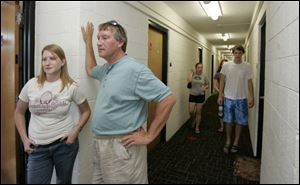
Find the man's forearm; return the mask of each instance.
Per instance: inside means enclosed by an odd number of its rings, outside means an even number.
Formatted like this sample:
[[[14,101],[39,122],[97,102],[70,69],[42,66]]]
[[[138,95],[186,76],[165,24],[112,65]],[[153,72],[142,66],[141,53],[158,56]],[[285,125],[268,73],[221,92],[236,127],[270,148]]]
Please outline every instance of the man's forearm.
[[[225,77],[222,75],[220,79],[219,90],[219,98],[223,98],[224,94],[223,96],[224,92],[225,81]]]
[[[94,52],[92,45],[92,41],[87,41],[86,46],[86,56],[85,61],[86,59],[86,70],[89,76],[90,74],[91,76],[91,72],[93,68],[97,65],[95,57]]]
[[[170,115],[172,109],[176,102],[175,98],[172,94],[171,96],[169,96],[165,99],[163,101],[159,102],[156,111],[155,118],[151,124],[150,129],[149,127],[148,133],[152,139],[152,140],[155,139],[160,132],[164,126]]]
[[[254,100],[254,93],[252,80],[250,80],[252,79],[248,80],[248,89],[249,97],[253,102]]]

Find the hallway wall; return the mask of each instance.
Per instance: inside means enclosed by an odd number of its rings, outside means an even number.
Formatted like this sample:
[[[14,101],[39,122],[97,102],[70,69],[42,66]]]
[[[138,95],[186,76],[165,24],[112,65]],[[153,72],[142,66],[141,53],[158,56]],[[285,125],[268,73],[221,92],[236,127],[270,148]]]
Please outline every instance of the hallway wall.
[[[166,132],[166,138],[168,141],[187,120],[189,118],[188,109],[188,90],[186,86],[187,77],[191,70],[198,61],[199,63],[198,52],[198,47],[203,48],[203,72],[210,80],[211,70],[211,57],[212,53],[216,53],[215,49],[211,45],[202,35],[197,32],[171,9],[162,2],[160,1],[128,1],[127,4],[135,8],[143,14],[147,16],[148,19],[168,29],[169,38],[168,45],[168,61],[169,65],[168,74],[168,85],[176,96],[177,102],[172,111],[169,121],[167,123]],[[209,97],[211,93],[207,92],[207,97]]]
[[[97,61],[100,64],[105,62],[98,57],[96,43],[96,36],[98,24],[113,19],[121,23],[127,30],[129,41],[127,54],[136,58],[142,63],[147,64],[147,44],[148,24],[145,17],[136,11],[120,2],[36,2],[36,62],[36,74],[38,74],[40,69],[41,54],[40,52],[46,44],[55,43],[59,44],[65,50],[70,74],[73,78],[79,82],[80,88],[85,94],[92,109],[92,115],[95,100],[98,92],[98,86],[99,82],[87,76],[85,69],[85,49],[81,34],[80,26],[85,26],[87,21],[92,21],[95,27],[93,44]],[[90,129],[90,120],[80,134],[80,150],[76,160],[73,172],[73,183],[91,183],[92,169],[92,135]],[[73,105],[73,116],[77,121],[79,118],[79,113],[76,107]],[[52,181],[55,182],[55,176]]]
[[[210,78],[210,64],[205,64],[211,61],[211,53],[214,51],[208,42],[182,19],[178,16],[169,8],[161,2],[101,2],[36,2],[36,23],[35,74],[39,74],[41,63],[41,51],[44,46],[51,43],[57,43],[65,50],[70,74],[74,79],[78,81],[81,89],[87,96],[89,104],[93,109],[98,89],[98,81],[92,79],[88,77],[85,71],[85,49],[81,35],[80,26],[85,26],[87,21],[93,21],[95,29],[93,44],[96,55],[97,63],[101,64],[105,62],[98,57],[96,47],[96,29],[99,23],[114,19],[124,26],[127,31],[128,37],[128,55],[138,59],[142,63],[147,65],[148,35],[148,21],[149,19],[159,24],[169,30],[168,73],[168,85],[174,93],[177,99],[177,102],[167,123],[167,140],[171,138],[174,134],[188,118],[187,105],[188,91],[186,87],[186,78],[191,69],[198,60],[198,47],[203,47],[204,73]],[[92,137],[89,122],[80,134],[80,148],[74,168],[73,183],[91,183],[92,169]],[[72,109],[75,120],[79,120],[79,111],[73,105]]]
[[[263,153],[262,160],[264,161],[262,165],[262,176],[261,183],[299,183],[299,2],[267,2],[267,36],[266,74],[266,88],[265,93],[266,97],[265,116],[264,120],[266,133],[265,131],[263,135]]]
[[[256,143],[258,103],[259,67],[259,36],[259,23],[266,12],[266,57],[265,80],[264,128],[263,133],[261,176],[260,184],[266,184],[278,183],[283,184],[299,184],[299,2],[272,2],[265,2],[259,12],[247,42],[249,59],[252,65],[254,72],[253,82],[255,87],[256,106],[250,111],[249,120],[249,126],[253,148],[256,149]]]
[[[247,59],[246,60],[252,65],[253,75],[252,80],[253,84],[255,101],[255,105],[253,108],[249,109],[249,128],[251,141],[254,155],[256,156],[257,152],[256,150],[257,148],[257,136],[258,124],[259,98],[258,99],[259,95],[260,61],[260,26],[260,22],[264,15],[266,9],[264,4],[262,2],[261,4],[262,7],[255,7],[257,8],[253,16],[252,21],[252,27],[250,31],[251,33],[246,42],[246,47],[245,45]],[[259,6],[259,4],[256,5]]]

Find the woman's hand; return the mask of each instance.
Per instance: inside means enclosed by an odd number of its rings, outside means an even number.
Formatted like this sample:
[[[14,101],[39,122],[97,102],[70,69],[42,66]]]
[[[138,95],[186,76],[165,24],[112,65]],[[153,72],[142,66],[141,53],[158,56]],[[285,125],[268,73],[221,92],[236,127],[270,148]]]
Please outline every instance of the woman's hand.
[[[224,97],[222,93],[219,93],[218,99],[217,102],[219,105],[223,105],[223,101]]]
[[[79,132],[77,127],[76,127],[63,137],[62,136],[61,141],[65,140],[66,138],[66,144],[73,144],[76,140],[77,136],[78,138]]]
[[[23,142],[24,147],[24,151],[29,154],[33,152],[35,146],[36,147],[39,145],[36,145],[34,141],[28,138],[29,139],[25,139],[27,140]]]

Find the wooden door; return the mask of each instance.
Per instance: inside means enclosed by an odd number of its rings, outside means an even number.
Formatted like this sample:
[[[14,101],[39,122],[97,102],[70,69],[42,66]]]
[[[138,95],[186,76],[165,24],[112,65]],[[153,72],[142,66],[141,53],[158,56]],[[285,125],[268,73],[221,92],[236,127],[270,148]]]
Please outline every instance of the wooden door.
[[[15,43],[15,33],[16,29],[15,16],[16,8],[14,2],[4,1],[6,2],[1,2],[1,184],[16,183],[16,131],[14,121],[15,97],[16,96],[15,81],[15,56],[16,52]]]
[[[148,35],[148,66],[152,71],[157,78],[161,80],[162,80],[162,76],[163,56],[163,34],[151,28],[149,28]],[[156,107],[155,103],[150,102],[149,104],[148,102],[148,117],[147,124],[148,122],[147,128],[149,128],[155,116]],[[151,151],[161,140],[161,135],[159,134],[156,139],[149,144],[148,145],[148,151]]]

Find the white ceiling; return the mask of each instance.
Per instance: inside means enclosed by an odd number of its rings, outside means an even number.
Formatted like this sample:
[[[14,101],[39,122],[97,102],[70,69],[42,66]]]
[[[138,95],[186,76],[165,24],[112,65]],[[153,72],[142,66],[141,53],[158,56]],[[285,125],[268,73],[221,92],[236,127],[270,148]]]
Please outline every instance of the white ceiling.
[[[215,21],[208,17],[201,6],[198,1],[164,1],[164,3],[172,9],[195,29],[200,33],[211,43],[219,50],[227,50],[227,45],[244,44],[245,39],[249,30],[252,17],[257,1],[219,1],[223,15],[219,19]],[[221,37],[220,33],[229,33],[230,37],[227,41],[223,41]]]

